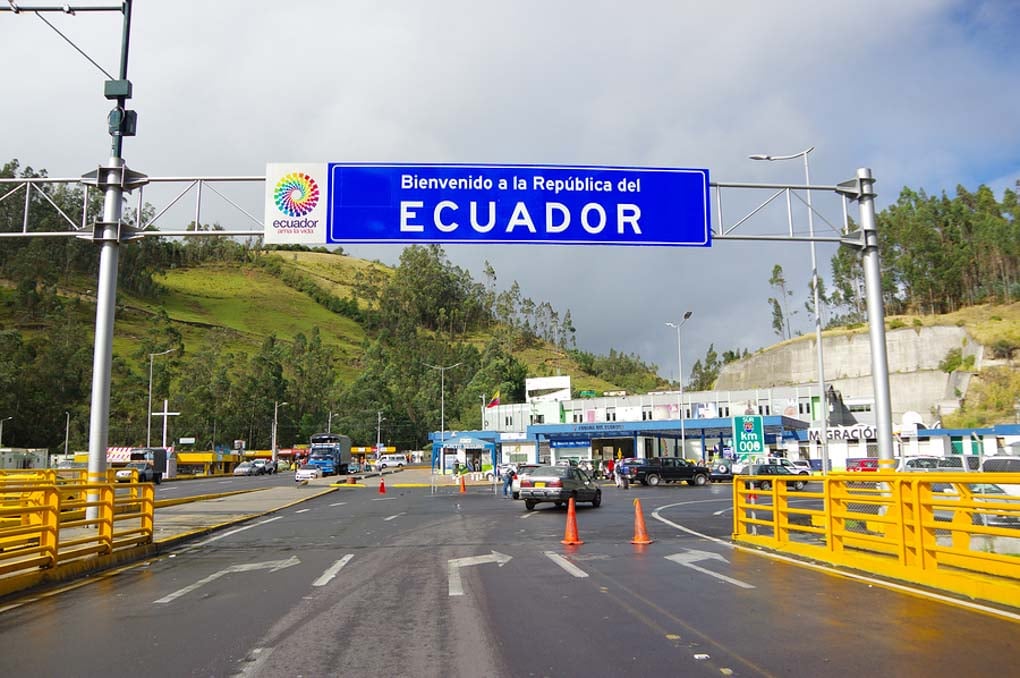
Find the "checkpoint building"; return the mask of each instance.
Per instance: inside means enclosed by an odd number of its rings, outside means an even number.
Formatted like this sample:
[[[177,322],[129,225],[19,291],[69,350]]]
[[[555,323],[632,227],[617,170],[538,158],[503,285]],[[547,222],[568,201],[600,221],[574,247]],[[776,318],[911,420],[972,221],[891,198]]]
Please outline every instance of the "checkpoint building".
[[[525,403],[502,404],[483,409],[483,430],[447,432],[445,446],[438,431],[433,434],[433,467],[449,468],[454,459],[473,468],[501,463],[556,463],[564,460],[589,461],[594,465],[611,457],[681,457],[706,461],[741,455],[733,449],[734,422],[746,416],[760,416],[768,451],[796,459],[821,460],[821,407],[828,408],[826,434],[831,470],[843,470],[847,458],[878,457],[878,445],[872,398],[846,398],[830,386],[822,398],[816,385],[809,385],[726,391],[667,391],[643,394],[607,393],[593,397],[572,398],[569,376],[527,378]],[[897,456],[927,454],[942,456],[952,454],[993,455],[1020,441],[1020,425],[1001,425],[985,429],[957,430],[926,427],[915,413],[893,427]]]

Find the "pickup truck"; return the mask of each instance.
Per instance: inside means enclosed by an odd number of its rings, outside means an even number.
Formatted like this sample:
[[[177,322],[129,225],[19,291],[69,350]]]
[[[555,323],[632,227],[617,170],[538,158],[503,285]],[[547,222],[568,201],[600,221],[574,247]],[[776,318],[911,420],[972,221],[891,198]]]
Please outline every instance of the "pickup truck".
[[[703,486],[709,484],[711,471],[708,467],[681,458],[669,457],[643,459],[627,459],[622,462],[630,482],[639,482],[644,485],[656,486],[662,483],[678,482],[685,481],[691,485]]]

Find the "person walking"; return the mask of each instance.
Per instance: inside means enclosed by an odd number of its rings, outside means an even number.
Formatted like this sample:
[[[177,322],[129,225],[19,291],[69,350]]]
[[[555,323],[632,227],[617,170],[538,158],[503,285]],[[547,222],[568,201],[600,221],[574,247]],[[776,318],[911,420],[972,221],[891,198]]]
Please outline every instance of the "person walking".
[[[503,477],[503,497],[508,499],[511,495],[511,488],[514,475],[514,471],[512,466],[508,465],[504,470]]]

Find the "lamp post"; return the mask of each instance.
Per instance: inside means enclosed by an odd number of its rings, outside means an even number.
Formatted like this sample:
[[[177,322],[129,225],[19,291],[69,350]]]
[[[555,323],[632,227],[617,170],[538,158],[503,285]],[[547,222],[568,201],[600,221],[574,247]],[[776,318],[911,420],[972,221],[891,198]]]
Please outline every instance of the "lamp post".
[[[463,362],[459,362],[449,366],[439,366],[423,363],[429,368],[439,370],[441,375],[441,440],[440,455],[445,448],[445,372],[450,369],[460,366]],[[446,469],[442,459],[440,459],[441,466],[441,470]]]
[[[274,401],[274,414],[272,430],[272,460],[275,465],[278,459],[277,430],[278,430],[278,411],[280,406],[289,404],[285,401]]]
[[[65,411],[66,418],[65,427],[64,455],[66,461],[68,453],[69,433],[69,427],[70,415],[69,411]]]
[[[3,426],[6,421],[13,419],[13,415],[2,419],[0,419],[0,448],[3,444]]]
[[[812,275],[812,281],[815,322],[815,334],[817,350],[817,366],[821,413],[820,428],[820,444],[823,473],[827,473],[829,469],[827,434],[828,422],[828,405],[825,387],[822,339],[821,312],[822,312],[820,296],[813,220],[812,191],[807,189],[806,194]],[[798,153],[780,156],[758,154],[750,155],[749,159],[756,160],[777,161],[803,158],[806,186],[810,186],[809,153],[814,150],[814,145]]]
[[[151,447],[151,423],[152,409],[151,405],[152,399],[153,361],[154,357],[165,355],[175,351],[176,347],[161,352],[149,353],[149,375],[148,388],[147,421],[146,447]]]
[[[675,328],[677,337],[678,358],[679,400],[680,398],[678,415],[680,419],[681,427],[681,454],[677,456],[683,457],[686,452],[685,427],[685,421],[683,405],[683,392],[684,388],[683,383],[682,353],[681,342],[681,328],[692,315],[693,311],[686,311],[678,323],[666,322],[667,326]]]

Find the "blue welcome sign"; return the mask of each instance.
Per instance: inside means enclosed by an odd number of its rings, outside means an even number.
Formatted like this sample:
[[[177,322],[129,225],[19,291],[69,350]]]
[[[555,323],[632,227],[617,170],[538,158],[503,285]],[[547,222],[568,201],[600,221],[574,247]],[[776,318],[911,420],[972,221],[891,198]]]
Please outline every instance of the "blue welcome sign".
[[[431,164],[427,165],[331,163],[327,165],[270,165],[267,174],[266,243],[313,242],[332,244],[361,243],[493,243],[656,246],[711,246],[709,172],[705,169]]]

